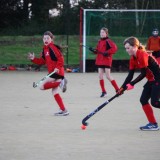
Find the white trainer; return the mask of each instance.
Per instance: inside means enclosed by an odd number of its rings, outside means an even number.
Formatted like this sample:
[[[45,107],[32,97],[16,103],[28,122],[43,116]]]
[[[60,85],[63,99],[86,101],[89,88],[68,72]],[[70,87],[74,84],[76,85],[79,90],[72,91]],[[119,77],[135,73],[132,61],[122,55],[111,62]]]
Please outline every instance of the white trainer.
[[[69,115],[69,113],[66,109],[65,111],[60,110],[60,111],[55,113],[54,115],[57,116],[65,116]]]
[[[61,81],[60,85],[60,89],[61,87],[62,92],[66,92],[67,88],[67,79],[65,78]]]

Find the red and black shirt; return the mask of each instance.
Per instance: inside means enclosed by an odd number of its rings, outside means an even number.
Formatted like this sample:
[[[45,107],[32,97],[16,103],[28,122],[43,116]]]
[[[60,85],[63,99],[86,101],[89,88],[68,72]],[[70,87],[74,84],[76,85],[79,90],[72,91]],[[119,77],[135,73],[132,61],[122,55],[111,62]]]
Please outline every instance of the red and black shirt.
[[[46,46],[45,44],[43,47],[43,52],[41,53],[41,57],[39,58],[35,58],[31,61],[34,63],[39,65],[43,65],[46,64],[48,71],[48,73],[54,72],[52,71],[56,68],[59,69],[59,73],[57,73],[58,75],[63,76],[64,76],[64,60],[63,56],[61,52],[57,47],[56,45],[55,45],[51,42],[50,44]]]
[[[97,52],[96,53],[97,55],[95,64],[99,66],[101,65],[106,66],[107,66],[111,67],[112,65],[112,55],[116,53],[118,49],[116,44],[111,40],[107,37],[105,38],[103,38],[99,40],[96,48]],[[107,53],[107,56],[104,56],[103,53]]]
[[[125,81],[122,86],[125,87],[129,82],[132,86],[133,85],[137,83],[143,79],[145,76],[148,80],[149,81],[160,81],[160,69],[158,63],[153,56],[150,55],[146,52],[141,50],[137,50],[136,57],[135,56],[131,56],[129,64],[129,73]],[[140,75],[131,82],[132,78],[133,78],[134,72],[136,69],[140,69],[141,72]]]

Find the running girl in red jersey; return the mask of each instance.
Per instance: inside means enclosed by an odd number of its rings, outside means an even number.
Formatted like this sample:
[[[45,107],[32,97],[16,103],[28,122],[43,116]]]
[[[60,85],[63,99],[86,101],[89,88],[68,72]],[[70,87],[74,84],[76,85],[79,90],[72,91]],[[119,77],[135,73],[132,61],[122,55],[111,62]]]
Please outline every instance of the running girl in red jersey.
[[[118,92],[116,93],[121,94],[122,94],[124,90],[125,89],[129,90],[134,88],[134,85],[140,81],[145,77],[149,80],[147,82],[144,86],[141,96],[140,101],[145,114],[149,122],[147,125],[140,127],[141,130],[159,130],[158,124],[156,121],[151,105],[156,108],[160,108],[160,100],[159,102],[160,94],[160,69],[158,63],[155,58],[151,55],[150,55],[145,51],[144,46],[141,45],[139,41],[136,37],[128,37],[124,42],[124,46],[126,50],[130,56],[129,73],[122,86]],[[134,73],[136,69],[140,69],[141,72],[139,76],[133,80]],[[150,106],[149,99],[151,99],[151,104]]]
[[[43,36],[43,41],[44,45],[43,47],[43,51],[40,58],[36,58],[34,55],[34,53],[30,53],[28,54],[28,58],[34,63],[39,65],[43,65],[46,64],[48,71],[49,74],[54,71],[57,72],[51,76],[44,81],[44,82],[39,85],[39,88],[42,90],[52,89],[52,93],[60,109],[60,111],[54,114],[57,116],[64,116],[69,115],[69,113],[64,105],[63,101],[59,93],[58,92],[58,88],[63,80],[64,80],[64,81],[63,85],[66,89],[66,79],[65,81],[64,78],[64,59],[59,47],[56,46],[53,41],[53,35],[50,31],[46,31]]]
[[[100,31],[100,35],[101,39],[99,40],[96,48],[94,52],[96,55],[97,53],[96,61],[95,63],[98,68],[99,77],[99,81],[102,92],[101,96],[99,97],[104,97],[107,93],[105,87],[104,81],[103,77],[105,73],[106,74],[106,78],[110,81],[116,91],[119,89],[119,88],[116,82],[113,78],[110,73],[111,72],[112,60],[112,55],[116,53],[117,49],[117,47],[115,43],[110,39],[109,40],[108,33],[108,29],[106,28],[102,28]]]

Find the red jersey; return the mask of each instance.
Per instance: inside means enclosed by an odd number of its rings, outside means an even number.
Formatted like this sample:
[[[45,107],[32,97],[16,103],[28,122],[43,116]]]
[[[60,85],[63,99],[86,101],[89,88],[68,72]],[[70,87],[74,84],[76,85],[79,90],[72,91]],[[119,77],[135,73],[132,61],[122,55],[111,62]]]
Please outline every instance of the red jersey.
[[[52,71],[56,68],[59,69],[59,73],[56,74],[63,76],[64,76],[64,59],[62,54],[60,50],[51,42],[50,44],[46,46],[45,44],[43,47],[43,52],[41,53],[41,57],[39,58],[35,58],[31,61],[34,63],[39,65],[43,65],[46,64],[48,71],[48,73],[54,72]]]
[[[153,36],[149,37],[149,38],[147,42],[147,47],[145,47],[149,50],[156,51],[160,51],[160,36],[156,37]]]
[[[148,67],[148,56],[149,56],[148,53],[147,53],[144,51],[138,50],[136,54],[136,57],[132,56],[131,56],[129,64],[129,69],[131,70],[140,69],[146,67]],[[148,81],[154,81],[154,76],[152,72],[149,68],[147,68],[146,75],[146,79],[147,77]]]
[[[115,43],[107,37],[108,38],[104,38],[99,40],[96,48],[97,52],[96,53],[97,55],[95,64],[98,65],[110,66],[111,68],[112,64],[112,55],[117,52],[117,48],[118,49]],[[109,55],[107,56],[103,56],[105,55],[101,54],[106,52]]]

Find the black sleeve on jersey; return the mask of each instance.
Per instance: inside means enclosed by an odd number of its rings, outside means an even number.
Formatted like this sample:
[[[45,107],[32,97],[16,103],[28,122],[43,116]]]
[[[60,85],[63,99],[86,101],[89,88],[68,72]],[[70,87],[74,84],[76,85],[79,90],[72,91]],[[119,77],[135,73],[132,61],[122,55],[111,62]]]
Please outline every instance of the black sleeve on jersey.
[[[129,83],[133,86],[134,85],[143,79],[146,75],[146,68],[142,68],[141,70],[141,74],[135,79],[131,82]]]
[[[122,88],[126,88],[126,84],[130,83],[133,78],[134,72],[134,70],[129,70],[128,76],[126,78],[122,86]]]
[[[106,50],[108,50],[112,47],[111,46],[109,43],[107,39],[106,42]]]
[[[57,61],[57,58],[54,52],[50,47],[49,50],[50,56],[53,61]]]
[[[45,59],[44,50],[43,48],[42,57],[45,61]]]

